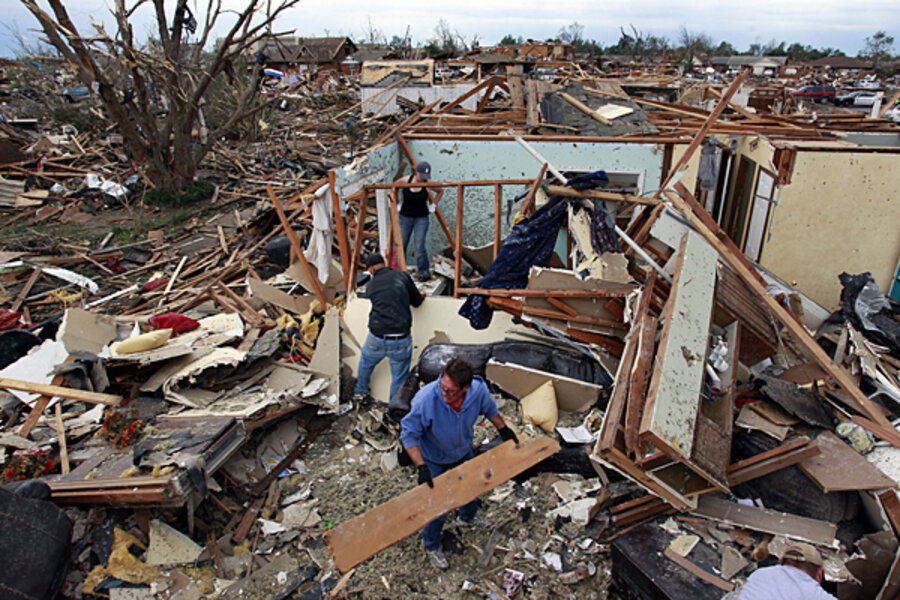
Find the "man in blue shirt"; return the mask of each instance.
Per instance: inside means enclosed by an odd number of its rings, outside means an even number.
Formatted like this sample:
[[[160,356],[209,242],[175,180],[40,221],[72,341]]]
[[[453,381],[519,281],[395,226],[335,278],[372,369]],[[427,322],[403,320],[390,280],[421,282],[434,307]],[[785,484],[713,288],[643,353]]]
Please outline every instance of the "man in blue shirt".
[[[474,426],[482,415],[493,424],[504,441],[511,440],[518,444],[518,438],[501,417],[484,381],[474,375],[472,365],[456,356],[447,362],[440,378],[422,387],[412,400],[411,410],[401,421],[401,440],[412,462],[417,466],[419,484],[427,483],[433,489],[433,478],[474,457],[473,448]],[[436,569],[445,570],[450,566],[441,549],[441,535],[446,514],[429,523],[423,530],[422,539],[429,560]],[[479,503],[477,499],[460,508],[455,524],[459,526],[474,526]]]

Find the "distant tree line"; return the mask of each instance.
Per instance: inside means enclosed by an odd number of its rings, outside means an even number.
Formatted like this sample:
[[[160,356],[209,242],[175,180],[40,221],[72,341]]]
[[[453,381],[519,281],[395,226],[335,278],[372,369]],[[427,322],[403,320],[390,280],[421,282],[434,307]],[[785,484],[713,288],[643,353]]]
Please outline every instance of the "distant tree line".
[[[677,41],[673,43],[668,38],[641,31],[631,24],[628,29],[620,26],[620,37],[615,44],[607,46],[584,37],[584,26],[576,22],[560,29],[556,36],[545,41],[572,44],[577,53],[593,55],[620,55],[629,56],[639,61],[655,58],[663,58],[689,64],[697,57],[716,57],[740,55],[761,56],[785,56],[794,61],[806,61],[835,56],[846,56],[842,50],[830,47],[816,48],[810,45],[772,40],[767,43],[752,43],[745,51],[739,51],[730,43],[724,40],[716,44],[709,35],[689,31],[685,26],[681,27]],[[894,60],[893,50],[894,38],[883,31],[879,31],[866,39],[866,45],[858,57],[874,62],[877,70]],[[509,34],[501,38],[500,45],[512,46],[524,43],[523,37]]]

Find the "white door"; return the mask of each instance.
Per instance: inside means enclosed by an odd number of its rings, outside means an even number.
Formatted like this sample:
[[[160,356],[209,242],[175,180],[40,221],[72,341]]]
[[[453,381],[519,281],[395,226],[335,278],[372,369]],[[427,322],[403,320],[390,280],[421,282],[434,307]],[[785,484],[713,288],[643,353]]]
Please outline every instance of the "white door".
[[[767,172],[760,170],[753,201],[744,250],[747,257],[753,261],[758,261],[761,251],[770,206],[774,190],[774,178]]]

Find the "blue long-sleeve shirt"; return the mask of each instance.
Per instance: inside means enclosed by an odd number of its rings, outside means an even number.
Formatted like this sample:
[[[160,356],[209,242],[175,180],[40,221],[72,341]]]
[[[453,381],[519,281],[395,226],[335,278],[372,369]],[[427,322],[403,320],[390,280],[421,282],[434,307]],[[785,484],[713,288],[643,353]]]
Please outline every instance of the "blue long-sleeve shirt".
[[[463,459],[472,447],[474,435],[474,425],[482,414],[489,420],[498,415],[497,406],[490,394],[484,381],[476,375],[467,391],[459,414],[444,401],[440,388],[441,377],[422,387],[412,399],[411,410],[401,421],[401,440],[405,448],[419,446],[425,461],[445,465],[455,463]]]

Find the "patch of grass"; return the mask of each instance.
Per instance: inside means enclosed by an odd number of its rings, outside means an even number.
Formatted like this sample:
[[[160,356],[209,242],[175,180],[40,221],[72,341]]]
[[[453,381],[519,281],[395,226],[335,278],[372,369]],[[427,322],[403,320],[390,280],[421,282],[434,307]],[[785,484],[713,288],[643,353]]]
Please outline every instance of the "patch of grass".
[[[173,232],[183,227],[197,213],[188,209],[181,209],[158,219],[143,220],[136,222],[131,227],[115,226],[112,229],[117,243],[124,244],[135,242],[145,239],[149,231],[161,229],[167,232]]]
[[[175,207],[190,205],[210,199],[215,189],[215,185],[209,182],[200,180],[195,180],[190,182],[184,192],[177,194],[158,189],[148,190],[145,195],[144,200],[148,205]]]

